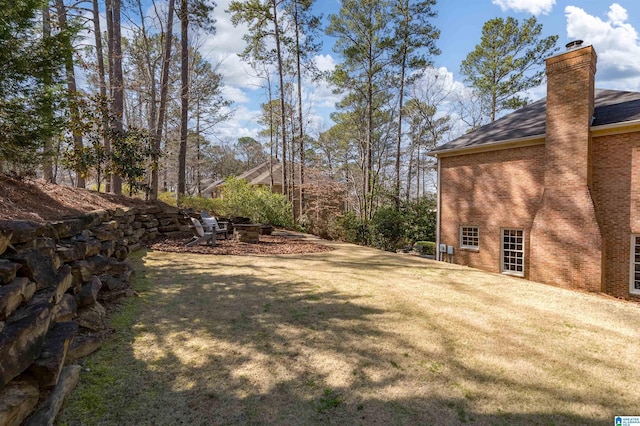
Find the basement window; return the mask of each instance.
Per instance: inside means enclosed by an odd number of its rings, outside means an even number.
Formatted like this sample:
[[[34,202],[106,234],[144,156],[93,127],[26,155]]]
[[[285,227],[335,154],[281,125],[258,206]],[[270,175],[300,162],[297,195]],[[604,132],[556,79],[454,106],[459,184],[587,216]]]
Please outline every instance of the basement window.
[[[630,274],[630,293],[635,294],[640,294],[640,235],[631,235],[631,259],[630,263],[631,267]]]
[[[501,271],[506,274],[514,275],[522,277],[524,276],[524,230],[520,229],[502,229],[502,241],[501,245],[502,259]]]
[[[463,249],[475,250],[479,250],[479,227],[475,226],[460,226],[460,248]]]

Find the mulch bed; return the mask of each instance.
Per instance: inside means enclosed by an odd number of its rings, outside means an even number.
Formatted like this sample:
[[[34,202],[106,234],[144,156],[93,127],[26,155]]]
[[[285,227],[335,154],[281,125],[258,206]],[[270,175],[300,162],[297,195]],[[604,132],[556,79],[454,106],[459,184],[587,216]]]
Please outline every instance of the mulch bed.
[[[317,253],[331,251],[332,247],[307,241],[302,238],[287,236],[261,235],[259,243],[255,244],[239,242],[232,238],[228,240],[217,240],[215,248],[209,245],[198,245],[187,247],[184,245],[191,240],[190,238],[182,239],[163,239],[152,242],[149,247],[155,250],[169,252],[189,253],[223,255],[264,255]]]

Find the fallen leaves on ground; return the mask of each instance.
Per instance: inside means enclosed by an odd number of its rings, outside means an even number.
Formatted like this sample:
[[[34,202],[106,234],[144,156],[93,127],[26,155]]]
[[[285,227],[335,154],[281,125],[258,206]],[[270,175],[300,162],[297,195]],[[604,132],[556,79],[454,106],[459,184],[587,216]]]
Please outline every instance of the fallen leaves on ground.
[[[105,209],[113,209],[117,207],[128,207],[146,205],[144,200],[123,195],[117,195],[77,188],[65,185],[60,185],[48,183],[40,179],[29,179],[19,180],[4,174],[0,174],[0,220],[29,220],[39,222],[58,220],[71,217],[75,217],[94,210]]]
[[[334,250],[330,246],[314,243],[304,239],[290,236],[276,236],[262,235],[258,244],[239,242],[234,239],[222,240],[217,240],[215,248],[210,245],[198,245],[187,247],[186,244],[192,239],[164,239],[158,240],[150,244],[150,248],[161,251],[170,252],[224,255],[265,255],[319,253]]]

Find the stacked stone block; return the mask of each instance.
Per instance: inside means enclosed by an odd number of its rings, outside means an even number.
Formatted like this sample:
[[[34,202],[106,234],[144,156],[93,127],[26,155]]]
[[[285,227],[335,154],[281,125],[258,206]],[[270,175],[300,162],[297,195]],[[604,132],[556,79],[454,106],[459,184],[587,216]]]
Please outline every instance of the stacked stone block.
[[[134,294],[130,284],[134,271],[126,261],[129,254],[138,249],[146,242],[163,235],[174,237],[189,235],[190,231],[182,212],[175,208],[159,204],[149,206],[96,211],[77,218],[44,223],[24,221],[0,221],[0,425],[36,424],[52,424],[66,396],[78,382],[81,369],[73,362],[99,349],[106,327],[104,306],[122,297]]]

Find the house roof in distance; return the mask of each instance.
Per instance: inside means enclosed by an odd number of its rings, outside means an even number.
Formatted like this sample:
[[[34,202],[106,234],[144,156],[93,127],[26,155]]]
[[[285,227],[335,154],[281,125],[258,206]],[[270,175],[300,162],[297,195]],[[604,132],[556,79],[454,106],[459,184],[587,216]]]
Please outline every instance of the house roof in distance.
[[[253,185],[260,185],[271,186],[271,168],[273,173],[273,184],[277,186],[282,186],[282,165],[279,161],[274,159],[271,166],[268,160],[244,172],[237,176],[238,179],[244,179]],[[219,180],[214,182],[205,189],[204,192],[211,193],[216,187],[224,186],[224,180]],[[294,170],[296,179],[299,179],[300,172],[296,166]]]
[[[504,116],[499,119],[440,146],[429,152],[430,155],[436,155],[440,153],[460,151],[477,147],[490,148],[493,144],[497,145],[510,141],[539,137],[543,138],[546,130],[546,98],[543,98],[522,108]],[[595,89],[595,109],[592,127],[617,124],[636,120],[640,120],[640,92],[634,92],[613,90]]]

